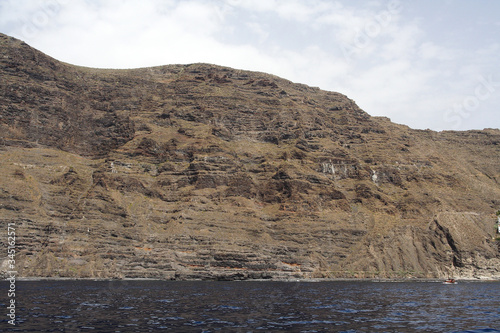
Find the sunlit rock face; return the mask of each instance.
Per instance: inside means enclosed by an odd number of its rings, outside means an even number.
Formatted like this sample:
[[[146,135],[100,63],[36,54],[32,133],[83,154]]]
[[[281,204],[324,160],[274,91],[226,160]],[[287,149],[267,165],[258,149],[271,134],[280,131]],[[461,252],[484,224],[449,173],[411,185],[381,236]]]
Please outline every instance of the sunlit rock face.
[[[500,264],[494,212],[500,208],[500,131],[495,129],[463,132],[439,132],[414,130],[382,118],[371,117],[346,96],[294,83],[271,75],[203,64],[177,65],[129,70],[107,70],[84,68],[61,63],[12,38],[0,34],[0,221],[17,224],[17,268],[20,276],[192,279],[241,279],[347,277],[441,277],[500,278]],[[0,269],[6,272],[6,260]]]

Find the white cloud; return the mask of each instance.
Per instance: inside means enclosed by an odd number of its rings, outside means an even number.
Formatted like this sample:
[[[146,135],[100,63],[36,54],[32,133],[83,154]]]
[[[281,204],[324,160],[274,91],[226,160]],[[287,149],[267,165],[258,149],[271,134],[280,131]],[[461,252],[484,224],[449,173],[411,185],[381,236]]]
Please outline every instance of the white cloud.
[[[431,42],[425,42],[420,45],[419,50],[419,56],[423,59],[427,60],[431,60],[450,61],[454,59],[456,52],[453,51],[441,46],[435,44]]]
[[[369,114],[386,115],[399,122],[418,127],[445,128],[452,125],[443,120],[443,114],[455,103],[461,102],[474,88],[480,75],[486,76],[492,73],[500,82],[500,72],[497,68],[500,43],[490,43],[472,49],[458,43],[460,39],[443,42],[433,37],[441,31],[430,29],[428,21],[409,15],[416,4],[380,1],[364,2],[362,7],[356,1],[298,0],[233,0],[217,1],[195,0],[144,0],[140,2],[129,0],[113,0],[102,2],[83,0],[50,0],[45,3],[25,0],[5,0],[0,3],[0,31],[16,36],[56,58],[74,64],[98,67],[128,68],[177,63],[207,62],[238,68],[268,72],[294,81],[344,93],[356,100]],[[487,113],[497,99],[500,88],[474,111],[476,115]],[[485,27],[491,37],[493,24]],[[472,122],[463,122],[458,127],[465,128]],[[453,29],[460,29],[464,22],[459,22]],[[480,123],[480,117],[476,116],[474,124]]]
[[[270,34],[262,25],[256,22],[250,22],[246,23],[246,26],[253,31],[253,33],[259,36],[259,40],[261,43],[267,40]]]

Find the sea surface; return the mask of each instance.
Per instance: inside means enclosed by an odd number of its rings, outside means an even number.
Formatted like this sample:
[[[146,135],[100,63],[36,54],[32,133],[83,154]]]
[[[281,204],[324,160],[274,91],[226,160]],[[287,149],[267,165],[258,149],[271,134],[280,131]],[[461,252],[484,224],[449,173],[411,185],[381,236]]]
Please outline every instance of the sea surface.
[[[500,282],[461,282],[456,285],[447,285],[437,282],[279,282],[262,281],[257,282],[157,281],[64,281],[16,281],[16,326],[8,325],[6,313],[8,284],[5,280],[0,283],[0,302],[3,313],[0,319],[0,331],[5,332],[211,332],[500,332]]]

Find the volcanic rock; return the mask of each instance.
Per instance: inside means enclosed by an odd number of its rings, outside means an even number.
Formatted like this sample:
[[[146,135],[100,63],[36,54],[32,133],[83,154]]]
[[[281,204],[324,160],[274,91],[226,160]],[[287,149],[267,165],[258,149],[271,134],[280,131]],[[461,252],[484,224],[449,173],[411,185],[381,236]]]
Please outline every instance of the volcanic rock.
[[[500,129],[489,129],[460,132],[417,130],[366,114],[347,96],[294,83],[271,75],[205,64],[175,65],[138,69],[116,70],[85,68],[62,63],[9,36],[0,35],[0,220],[5,229],[9,222],[16,225],[16,269],[20,277],[204,279],[357,278],[435,277],[500,278],[500,252],[494,212],[500,207]],[[1,271],[7,271],[7,257],[2,257]],[[7,248],[7,237],[1,237],[1,246]]]

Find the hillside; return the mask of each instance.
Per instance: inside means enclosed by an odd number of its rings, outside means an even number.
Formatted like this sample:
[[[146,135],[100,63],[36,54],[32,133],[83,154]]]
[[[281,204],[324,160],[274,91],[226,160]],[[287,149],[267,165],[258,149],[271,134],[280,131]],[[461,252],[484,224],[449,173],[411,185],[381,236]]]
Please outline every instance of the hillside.
[[[495,211],[500,208],[500,129],[460,132],[414,130],[385,118],[371,117],[344,95],[298,84],[267,74],[203,64],[177,65],[125,70],[90,69],[62,63],[13,38],[0,34],[0,224],[17,223],[17,268],[19,276],[190,279],[310,278],[317,277],[427,277],[500,278],[500,254],[495,232]],[[0,257],[3,271],[7,271],[7,261]],[[5,231],[0,239],[4,249],[6,244]]]

